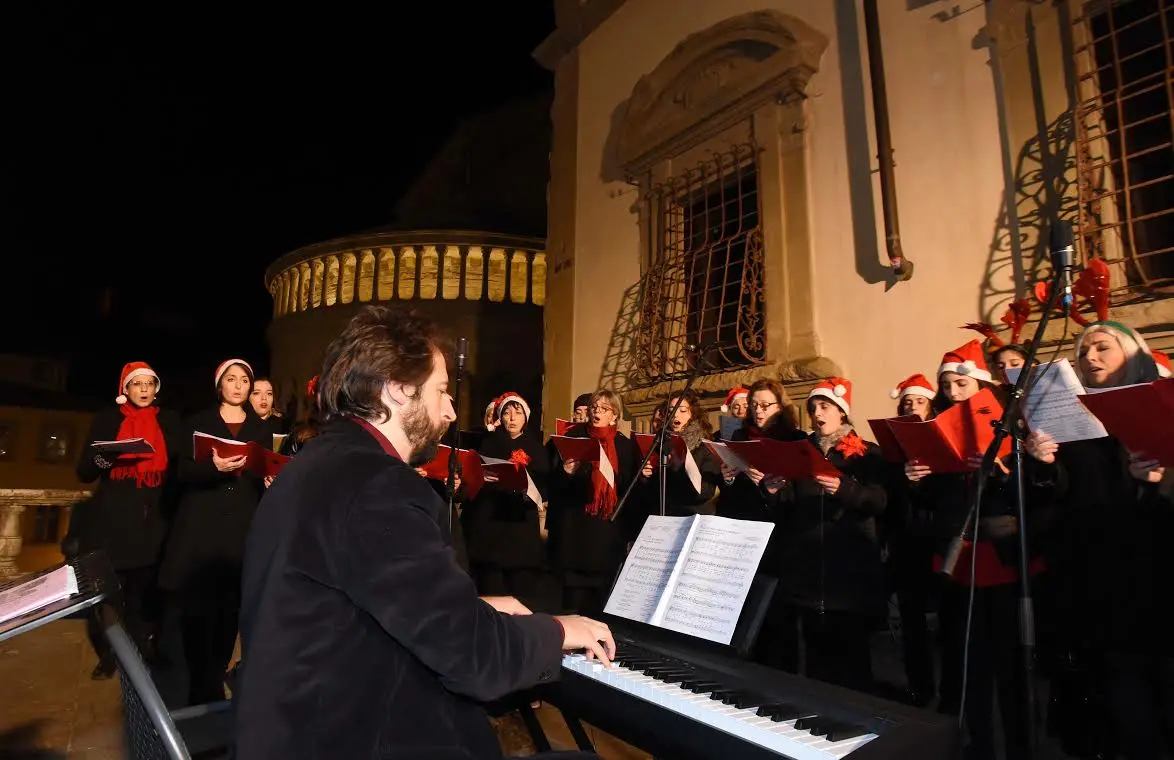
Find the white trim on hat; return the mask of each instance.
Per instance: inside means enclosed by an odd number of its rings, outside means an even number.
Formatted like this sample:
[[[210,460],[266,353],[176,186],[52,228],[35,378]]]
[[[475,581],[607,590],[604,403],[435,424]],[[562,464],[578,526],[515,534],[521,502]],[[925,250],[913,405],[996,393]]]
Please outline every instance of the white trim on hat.
[[[214,386],[218,387],[223,375],[229,367],[235,364],[241,365],[247,370],[251,380],[255,376],[255,372],[248,362],[239,358],[234,358],[222,362],[217,368],[215,373]]]
[[[823,386],[814,388],[808,395],[808,400],[817,396],[825,398],[836,404],[846,416],[850,416],[850,407],[846,398],[847,390],[844,385],[838,385],[834,390]],[[837,395],[836,391],[843,391]]]
[[[527,422],[528,422],[531,415],[531,411],[529,406],[525,400],[519,395],[511,393],[500,398],[496,406],[495,419],[500,423],[506,405],[511,402],[516,403],[522,408]]]
[[[161,380],[155,371],[149,367],[141,367],[133,370],[122,378],[121,386],[122,392],[115,399],[116,404],[121,405],[128,403],[128,398],[125,394],[126,389],[132,379],[137,376],[144,375],[154,377],[156,381],[156,393],[161,387]]]
[[[939,378],[945,373],[950,372],[960,375],[973,378],[977,380],[992,383],[994,382],[992,375],[988,370],[979,369],[973,360],[969,360],[964,362],[950,362],[941,364],[937,374]]]
[[[720,411],[723,414],[728,414],[730,410],[730,404],[739,397],[744,396],[748,398],[749,396],[749,391],[745,390],[734,394],[731,397],[728,393],[726,403],[721,404]]]
[[[910,395],[923,397],[932,400],[936,395],[934,391],[930,388],[918,385],[912,385],[902,389],[893,388],[890,392],[890,399],[899,400]]]

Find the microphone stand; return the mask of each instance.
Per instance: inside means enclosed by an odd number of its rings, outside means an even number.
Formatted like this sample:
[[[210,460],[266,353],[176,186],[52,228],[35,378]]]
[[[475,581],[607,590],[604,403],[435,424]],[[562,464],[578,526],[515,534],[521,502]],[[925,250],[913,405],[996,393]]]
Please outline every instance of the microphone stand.
[[[467,351],[467,339],[463,337],[458,339],[455,380],[455,392],[452,396],[456,428],[454,436],[454,444],[448,462],[448,473],[445,481],[448,509],[448,524],[450,540],[452,535],[452,517],[455,510],[456,480],[461,474],[458,452],[461,447],[460,401],[462,384],[464,377],[464,368]]]
[[[685,396],[692,387],[704,366],[706,357],[713,344],[704,345],[698,352],[698,361],[690,372],[683,390],[676,394],[677,400],[670,411],[666,413],[653,445],[645,455],[638,468],[636,477],[632,478],[611,517],[612,523],[618,517],[632,493],[640,475],[654,453],[659,455],[658,467],[659,471],[659,516],[666,516],[666,506],[667,461],[664,455],[666,441],[673,420]]]
[[[1023,471],[1023,447],[1024,431],[1018,426],[1019,412],[1037,353],[1059,298],[1065,268],[1058,266],[1053,271],[1048,300],[1037,326],[1034,337],[1028,349],[1023,368],[1019,374],[1001,419],[993,423],[994,437],[984,455],[980,469],[975,501],[962,532],[963,539],[968,529],[972,531],[975,544],[978,538],[978,520],[985,483],[993,472],[999,448],[1007,437],[1011,437],[1015,480],[1016,514],[1018,525],[1018,579],[1020,590],[1018,610],[1019,635],[1026,716],[1025,726],[1027,746],[1023,748],[1028,758],[1034,757],[1036,748],[1036,698],[1034,681],[1036,636],[1033,600],[1030,583],[1026,510],[1026,494]],[[952,544],[950,553],[956,563],[957,557]]]

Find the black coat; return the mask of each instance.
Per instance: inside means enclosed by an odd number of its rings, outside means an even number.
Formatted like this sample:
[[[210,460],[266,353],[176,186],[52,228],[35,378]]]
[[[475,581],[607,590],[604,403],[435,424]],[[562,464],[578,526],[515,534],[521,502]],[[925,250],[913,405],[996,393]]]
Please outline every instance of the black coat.
[[[95,414],[76,468],[77,478],[84,483],[98,482],[92,497],[73,508],[69,535],[78,540],[78,551],[104,550],[117,570],[148,567],[157,563],[166,534],[168,518],[175,505],[178,489],[175,474],[186,436],[178,415],[162,408],[156,416],[167,448],[168,468],[162,484],[156,487],[139,487],[134,479],[114,480],[110,478],[111,469],[102,469],[94,462],[96,454],[90,443],[100,440],[115,440],[125,417],[118,407],[108,407]]]
[[[1161,483],[1149,485],[1130,476],[1129,455],[1115,438],[1105,438],[1061,444],[1055,465],[1049,466],[1030,459],[1033,481],[1053,484],[1056,511],[1051,532],[1036,529],[1028,534],[1033,546],[1041,547],[1060,595],[1057,602],[1070,643],[1133,653],[1170,655],[1172,651],[1168,607],[1174,576],[1168,556],[1170,535],[1174,534],[1174,468],[1168,468]]]
[[[466,501],[462,515],[462,523],[470,563],[474,565],[488,565],[501,568],[522,568],[539,569],[543,567],[545,547],[541,534],[538,508],[525,493],[506,491],[487,483],[473,500]],[[522,450],[530,459],[527,469],[542,497],[546,497],[549,462],[546,450],[540,438],[525,432],[514,440],[501,428],[486,436],[481,443],[480,453],[486,457],[509,460],[514,450]]]
[[[497,738],[477,701],[489,701],[555,677],[560,670],[562,633],[557,621],[543,614],[516,617],[498,613],[480,600],[469,576],[459,567],[438,523],[446,508],[427,482],[401,461],[386,454],[373,436],[353,421],[334,420],[281,472],[260,505],[249,537],[244,569],[242,615],[243,673],[236,702],[237,756],[240,760],[300,758],[500,758]]]
[[[723,483],[720,460],[702,443],[698,443],[690,452],[701,474],[701,490],[695,489],[687,473],[684,461],[669,456],[669,465],[665,468],[665,514],[673,516],[688,516],[698,513],[714,499]],[[643,478],[643,496],[648,514],[660,514],[660,466],[654,466],[650,477]]]
[[[635,492],[614,522],[588,513],[585,507],[592,503],[594,494],[591,474],[595,466],[584,462],[572,476],[565,472],[562,458],[555,449],[551,464],[550,491],[548,514],[549,546],[553,564],[564,572],[597,576],[613,574],[622,562],[627,543],[637,538],[647,513],[644,502]],[[632,440],[617,432],[615,438],[618,466],[615,473],[617,501],[622,498],[629,485],[637,475],[641,459],[638,448]],[[586,425],[576,425],[567,431],[567,437],[588,437]]]
[[[256,442],[268,448],[272,445],[271,428],[245,404],[246,417],[237,436],[232,435],[220,415],[218,405],[188,418],[185,451],[179,458],[177,475],[184,488],[171,528],[160,570],[159,582],[162,588],[173,591],[191,591],[203,586],[216,587],[225,579],[239,574],[245,539],[264,486],[262,479],[245,470],[229,473],[219,472],[210,458],[195,461],[191,434],[197,431],[222,438]]]
[[[865,452],[849,457],[833,446],[826,458],[841,472],[841,484],[836,494],[829,496],[815,480],[787,482],[770,501],[776,516],[779,550],[776,556],[780,597],[800,607],[870,614],[883,612],[887,601],[880,548],[876,538],[875,519],[886,507],[885,466],[878,445],[864,441]]]

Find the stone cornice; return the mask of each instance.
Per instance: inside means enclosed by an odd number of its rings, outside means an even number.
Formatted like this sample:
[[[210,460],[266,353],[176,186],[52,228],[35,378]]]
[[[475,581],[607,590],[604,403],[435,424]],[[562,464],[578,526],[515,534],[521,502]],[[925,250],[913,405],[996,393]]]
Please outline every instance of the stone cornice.
[[[561,59],[573,51],[593,32],[600,26],[624,4],[627,0],[562,0],[555,0],[557,29],[532,52],[533,58],[546,69],[553,71]]]
[[[51,506],[58,505],[67,506],[72,505],[90,496],[92,492],[88,490],[56,489],[0,489],[0,508],[15,506]]]
[[[464,245],[540,251],[545,249],[546,241],[542,238],[469,230],[404,230],[400,231],[377,231],[346,236],[308,245],[285,254],[272,263],[265,272],[264,283],[267,290],[276,276],[291,266],[325,255],[352,251],[365,248],[392,247],[427,245]]]

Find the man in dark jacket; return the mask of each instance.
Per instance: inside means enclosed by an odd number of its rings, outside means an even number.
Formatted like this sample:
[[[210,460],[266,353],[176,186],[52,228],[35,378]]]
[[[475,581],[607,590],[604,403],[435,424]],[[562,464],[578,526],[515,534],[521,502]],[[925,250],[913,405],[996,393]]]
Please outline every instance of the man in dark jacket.
[[[500,758],[499,742],[479,704],[557,677],[563,651],[582,648],[606,661],[615,644],[606,626],[590,619],[532,614],[513,598],[479,599],[471,579],[457,564],[448,537],[443,502],[413,468],[431,459],[454,413],[447,391],[447,367],[436,328],[414,314],[373,305],[360,312],[327,350],[318,391],[326,426],[277,477],[256,512],[246,550],[242,613],[243,672],[237,697],[237,759],[244,760],[297,757]]]

